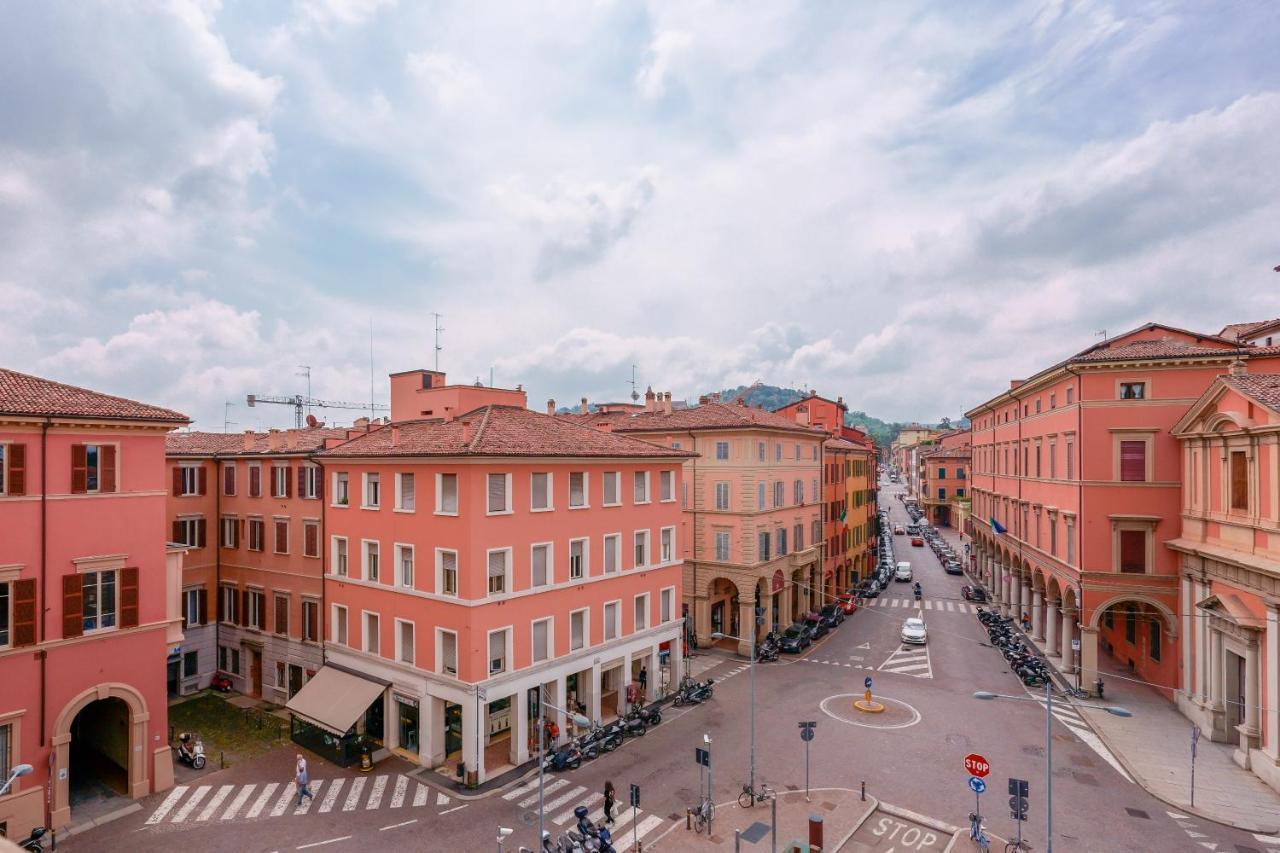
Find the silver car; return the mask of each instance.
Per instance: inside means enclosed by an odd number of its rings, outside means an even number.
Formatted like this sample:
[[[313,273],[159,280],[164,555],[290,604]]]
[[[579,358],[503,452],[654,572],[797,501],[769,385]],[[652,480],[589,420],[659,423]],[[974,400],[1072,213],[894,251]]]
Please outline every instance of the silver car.
[[[922,645],[927,643],[927,629],[924,620],[920,617],[909,617],[903,624],[901,631],[901,641],[906,644],[913,644]]]

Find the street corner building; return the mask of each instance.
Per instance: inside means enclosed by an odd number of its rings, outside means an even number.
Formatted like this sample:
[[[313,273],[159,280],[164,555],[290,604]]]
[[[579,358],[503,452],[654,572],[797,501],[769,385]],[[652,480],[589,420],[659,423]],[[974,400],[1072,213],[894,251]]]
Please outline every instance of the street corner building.
[[[1032,637],[1054,664],[1092,690],[1100,673],[1115,672],[1153,684],[1213,740],[1234,745],[1236,762],[1280,790],[1280,403],[1280,346],[1272,345],[1280,320],[1230,325],[1215,334],[1193,332],[1153,323],[1107,340],[1040,371],[966,413],[972,423],[972,533],[976,569],[1004,613],[1030,618]]]
[[[0,780],[21,763],[35,768],[0,799],[0,828],[19,838],[35,826],[65,827],[75,822],[78,810],[111,798],[136,798],[173,786],[173,767],[168,743],[165,663],[183,642],[178,596],[184,548],[168,541],[165,510],[165,436],[189,419],[176,412],[0,368],[0,758]]]
[[[675,687],[682,658],[680,506],[682,467],[690,452],[527,409],[524,390],[449,384],[439,371],[414,370],[391,375],[391,416],[327,439],[305,464],[318,466],[322,499],[324,666],[288,699],[294,739],[339,763],[393,753],[476,786],[527,764],[537,753],[540,728],[560,742],[571,734],[566,708],[604,722]],[[261,611],[232,620],[251,634],[264,632]]]

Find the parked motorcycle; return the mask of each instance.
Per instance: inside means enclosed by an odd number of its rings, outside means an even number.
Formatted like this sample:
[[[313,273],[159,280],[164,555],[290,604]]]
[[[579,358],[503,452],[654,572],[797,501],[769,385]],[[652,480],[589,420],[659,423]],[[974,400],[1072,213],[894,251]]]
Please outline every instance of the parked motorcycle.
[[[544,762],[544,770],[561,771],[567,769],[576,769],[580,766],[583,757],[581,749],[574,741],[562,746],[553,752],[546,755]]]
[[[638,705],[632,707],[627,716],[630,719],[638,719],[644,722],[646,726],[655,726],[661,723],[661,705],[656,702],[646,707]]]
[[[679,692],[675,697],[674,704],[678,706],[689,704],[698,704],[711,698],[713,694],[712,680],[708,678],[707,682],[693,682]]]
[[[192,767],[196,770],[202,770],[206,764],[206,759],[203,745],[201,740],[195,738],[189,733],[184,732],[180,735],[178,744],[175,750],[179,761]]]
[[[27,839],[18,844],[19,849],[28,853],[43,853],[44,849],[41,840],[47,830],[43,827],[37,827],[32,829]]]

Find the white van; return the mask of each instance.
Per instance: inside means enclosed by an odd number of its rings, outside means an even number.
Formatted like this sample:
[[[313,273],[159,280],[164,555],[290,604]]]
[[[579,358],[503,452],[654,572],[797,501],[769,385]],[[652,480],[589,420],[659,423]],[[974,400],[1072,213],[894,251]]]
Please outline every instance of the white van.
[[[910,582],[912,578],[911,562],[903,561],[896,564],[895,581],[904,582]]]

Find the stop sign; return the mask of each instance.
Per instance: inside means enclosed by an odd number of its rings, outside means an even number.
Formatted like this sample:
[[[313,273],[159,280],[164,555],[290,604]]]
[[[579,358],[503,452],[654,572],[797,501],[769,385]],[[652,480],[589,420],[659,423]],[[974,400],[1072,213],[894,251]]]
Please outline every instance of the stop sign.
[[[980,778],[986,777],[990,771],[990,765],[986,759],[982,755],[975,753],[971,753],[964,758],[964,768],[973,776]]]

